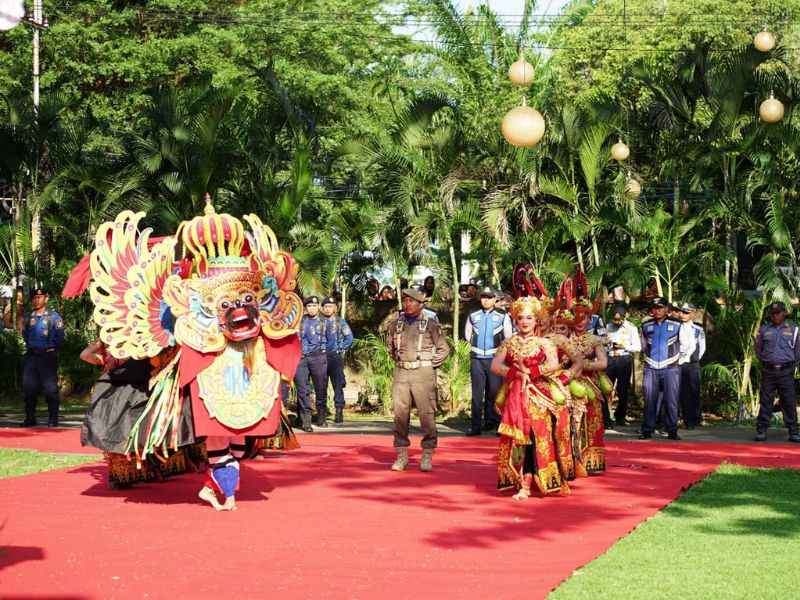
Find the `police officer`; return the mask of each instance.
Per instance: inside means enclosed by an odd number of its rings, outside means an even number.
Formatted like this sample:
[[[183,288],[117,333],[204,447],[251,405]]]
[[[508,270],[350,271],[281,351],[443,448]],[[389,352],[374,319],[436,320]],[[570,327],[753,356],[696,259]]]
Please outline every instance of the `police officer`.
[[[693,321],[696,309],[693,304],[686,302],[678,306],[678,315],[684,329],[683,334],[689,338],[690,344],[686,354],[681,356],[679,361],[681,370],[680,403],[684,423],[687,429],[693,429],[701,423],[702,417],[700,398],[700,390],[701,382],[699,362],[705,353],[706,347],[706,339],[705,332],[702,326]]]
[[[762,364],[762,380],[760,388],[760,409],[757,419],[755,440],[762,442],[766,440],[766,433],[772,417],[774,396],[778,394],[784,421],[789,433],[789,442],[800,443],[800,436],[798,432],[797,409],[794,382],[794,371],[800,356],[800,345],[798,341],[798,326],[794,323],[786,320],[787,311],[783,302],[774,302],[769,307],[768,312],[770,323],[761,326],[755,344],[756,354]]]
[[[302,421],[302,429],[306,432],[313,431],[311,424],[311,407],[308,396],[308,380],[310,375],[314,385],[317,413],[316,425],[320,427],[326,427],[327,395],[327,363],[328,329],[325,322],[319,315],[320,306],[318,296],[310,296],[305,301],[306,314],[302,318],[298,334],[301,340],[302,356],[297,368],[295,376],[295,384],[297,389],[298,407]]]
[[[688,346],[688,338],[681,336],[681,323],[667,316],[668,303],[663,297],[657,297],[652,300],[650,309],[651,317],[642,323],[641,347],[645,363],[643,378],[643,385],[645,404],[645,412],[640,439],[650,439],[655,428],[662,402],[665,404],[664,420],[669,439],[676,440],[680,439],[677,432],[678,402],[680,387],[680,370],[678,362],[682,353],[686,353]]]
[[[26,346],[26,351],[23,370],[23,389],[26,413],[23,427],[36,426],[36,411],[37,397],[40,389],[43,391],[48,408],[48,427],[58,427],[59,403],[57,352],[65,337],[63,318],[56,312],[47,308],[48,294],[43,288],[34,288],[31,292],[31,312],[24,318],[21,332]]]
[[[408,466],[409,429],[411,405],[416,405],[421,426],[424,436],[421,443],[423,454],[420,470],[431,471],[433,450],[437,445],[437,432],[435,419],[436,403],[436,369],[444,362],[449,354],[449,347],[438,321],[423,314],[422,309],[427,296],[422,288],[414,287],[403,290],[402,302],[403,311],[390,329],[390,352],[396,364],[392,388],[394,420],[394,446],[398,455],[391,470],[402,471]]]
[[[607,329],[603,319],[600,315],[596,314],[592,314],[590,319],[586,326],[586,331],[601,338],[605,338],[607,334]]]
[[[491,362],[500,344],[513,335],[511,320],[507,314],[495,309],[496,295],[493,289],[485,286],[480,293],[481,309],[471,313],[465,324],[465,338],[470,344],[470,373],[472,388],[471,430],[465,435],[472,436],[480,435],[482,430],[496,429],[499,424],[499,420],[494,409],[495,398],[502,382],[502,378],[490,372]]]
[[[343,410],[345,405],[344,390],[346,383],[343,362],[344,353],[350,348],[353,342],[353,334],[346,320],[336,314],[337,306],[334,297],[325,297],[322,302],[322,313],[328,329],[326,350],[327,358],[327,375],[334,389],[335,423],[343,423]]]
[[[633,355],[641,350],[641,342],[638,330],[627,318],[627,309],[621,305],[614,308],[612,319],[607,328],[607,342],[608,360],[607,375],[616,388],[617,396],[617,404],[614,417],[616,425],[621,426],[626,424],[626,418],[629,392],[633,368]]]

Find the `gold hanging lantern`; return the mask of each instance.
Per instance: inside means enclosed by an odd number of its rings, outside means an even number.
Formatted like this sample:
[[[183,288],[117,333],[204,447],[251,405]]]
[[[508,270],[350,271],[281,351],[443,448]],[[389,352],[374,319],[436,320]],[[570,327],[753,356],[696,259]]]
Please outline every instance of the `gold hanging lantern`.
[[[533,80],[534,70],[534,66],[525,60],[522,54],[520,54],[520,58],[509,66],[508,77],[513,84],[519,86],[527,86],[531,84]]]
[[[638,198],[641,194],[641,184],[637,180],[632,177],[629,177],[626,183],[625,188],[625,194],[633,198]]]
[[[784,117],[784,106],[782,102],[774,97],[774,93],[770,92],[770,97],[762,102],[759,108],[760,119],[767,123],[777,123]]]
[[[617,143],[614,144],[611,149],[611,155],[613,159],[621,162],[625,160],[629,157],[630,153],[630,149],[620,138]]]
[[[768,31],[761,31],[754,36],[753,42],[756,49],[762,52],[769,52],[775,47],[776,43],[775,35]]]
[[[504,138],[512,145],[516,147],[532,147],[539,143],[543,138],[545,131],[545,122],[543,116],[536,110],[527,106],[523,97],[523,105],[512,109],[504,116],[501,125],[501,131]]]

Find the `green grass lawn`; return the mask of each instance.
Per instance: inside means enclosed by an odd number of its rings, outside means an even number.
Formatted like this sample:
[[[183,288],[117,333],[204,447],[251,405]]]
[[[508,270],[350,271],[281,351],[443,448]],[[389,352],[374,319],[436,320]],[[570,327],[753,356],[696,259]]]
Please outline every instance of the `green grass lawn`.
[[[800,471],[789,469],[759,469],[723,464],[718,470],[617,543],[606,553],[576,572],[549,596],[549,600],[690,599],[776,599],[800,598],[800,570],[796,561],[800,555]]]
[[[100,460],[99,455],[67,454],[44,453],[33,450],[12,449],[0,448],[0,478],[23,475],[44,471],[69,467]]]

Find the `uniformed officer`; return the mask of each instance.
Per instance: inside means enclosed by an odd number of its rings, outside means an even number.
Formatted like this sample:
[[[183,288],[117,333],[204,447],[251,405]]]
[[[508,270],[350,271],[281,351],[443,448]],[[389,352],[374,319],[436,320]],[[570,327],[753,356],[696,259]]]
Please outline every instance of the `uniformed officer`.
[[[36,426],[36,408],[38,393],[42,389],[48,408],[48,427],[57,427],[59,415],[59,398],[57,353],[65,338],[63,318],[56,312],[47,308],[48,294],[43,288],[34,288],[31,292],[31,311],[24,319],[21,333],[26,346],[26,351],[23,370],[23,389],[26,415],[22,426]]]
[[[436,403],[436,369],[444,362],[449,354],[449,347],[438,321],[424,315],[422,310],[426,297],[424,290],[418,287],[404,289],[402,299],[403,311],[389,331],[391,354],[396,363],[392,388],[394,420],[394,446],[397,452],[397,458],[391,469],[400,472],[408,466],[409,431],[411,404],[415,404],[424,436],[421,443],[423,455],[420,467],[421,471],[430,471],[432,467],[432,453],[437,444],[437,432],[435,419]]]
[[[678,314],[684,330],[684,335],[689,336],[690,346],[686,354],[681,356],[679,361],[681,370],[680,399],[680,405],[684,423],[687,429],[693,429],[702,422],[702,416],[700,395],[701,381],[699,362],[705,353],[706,347],[706,339],[705,332],[702,326],[693,321],[696,310],[693,304],[686,302],[678,307]]]
[[[302,357],[298,365],[295,376],[295,382],[297,390],[298,408],[302,421],[302,429],[306,432],[313,431],[311,424],[311,407],[308,396],[308,380],[310,375],[314,385],[317,413],[316,425],[320,427],[326,427],[327,395],[327,363],[328,329],[325,322],[319,315],[320,306],[318,296],[310,296],[304,300],[306,312],[302,319],[298,333],[301,341],[302,351]]]
[[[465,323],[465,338],[470,344],[470,373],[472,388],[471,430],[465,435],[472,436],[480,435],[482,430],[496,429],[499,424],[499,418],[494,409],[495,399],[503,378],[490,372],[492,360],[502,342],[513,335],[511,320],[507,314],[495,309],[496,295],[492,288],[486,287],[480,291],[481,309],[471,313]]]
[[[617,404],[614,417],[615,424],[621,426],[626,424],[626,418],[629,392],[633,368],[633,355],[641,350],[641,342],[638,330],[627,318],[627,309],[623,306],[618,306],[614,308],[612,319],[608,326],[607,331],[608,366],[606,371],[609,378],[615,386],[617,394]]]
[[[645,404],[645,412],[640,439],[650,439],[655,428],[662,402],[665,406],[664,420],[669,439],[676,440],[680,439],[677,432],[678,402],[680,387],[680,370],[678,362],[682,353],[685,354],[688,348],[688,338],[681,335],[681,323],[667,316],[668,303],[663,297],[655,297],[651,303],[651,318],[646,320],[642,324],[641,346],[645,364],[643,378],[643,385]]]
[[[586,326],[586,331],[604,339],[607,334],[607,329],[603,319],[600,315],[596,314],[592,314]]]
[[[761,326],[755,344],[756,354],[762,364],[762,379],[760,389],[760,407],[756,427],[756,441],[766,441],[766,433],[772,417],[774,396],[777,392],[779,398],[784,421],[789,433],[789,442],[800,443],[800,435],[798,431],[796,396],[794,384],[794,371],[800,356],[800,343],[798,343],[798,326],[794,323],[786,320],[787,311],[783,302],[774,302],[769,307],[768,312],[770,323]]]
[[[322,302],[322,313],[328,329],[326,350],[327,358],[327,375],[334,389],[335,423],[343,423],[343,411],[345,406],[344,391],[346,384],[343,361],[344,354],[351,346],[353,342],[353,334],[346,320],[336,314],[337,303],[333,297],[325,297]]]

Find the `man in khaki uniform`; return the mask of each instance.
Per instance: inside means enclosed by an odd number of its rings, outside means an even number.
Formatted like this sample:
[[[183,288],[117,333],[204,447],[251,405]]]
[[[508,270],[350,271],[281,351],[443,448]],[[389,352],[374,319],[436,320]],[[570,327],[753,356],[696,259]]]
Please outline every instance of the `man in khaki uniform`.
[[[423,312],[423,305],[427,297],[424,290],[414,287],[402,290],[402,312],[396,322],[389,329],[391,352],[396,364],[392,389],[394,420],[394,445],[397,451],[397,458],[391,469],[400,472],[408,466],[408,458],[410,413],[412,402],[416,405],[421,426],[424,436],[421,443],[423,455],[420,467],[421,471],[430,471],[432,467],[432,455],[437,443],[437,434],[435,418],[436,404],[436,370],[449,356],[449,347],[439,325],[438,320]]]

